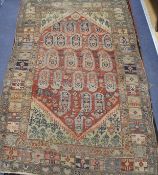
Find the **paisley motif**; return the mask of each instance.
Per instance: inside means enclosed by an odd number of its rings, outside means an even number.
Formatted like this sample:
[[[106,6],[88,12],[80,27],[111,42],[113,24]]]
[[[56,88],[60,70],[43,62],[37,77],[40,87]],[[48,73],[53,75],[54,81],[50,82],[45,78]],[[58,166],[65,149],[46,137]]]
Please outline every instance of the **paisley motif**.
[[[62,84],[62,71],[61,70],[57,70],[53,72],[52,80],[51,85],[52,88],[56,90],[59,89],[60,89],[60,88]]]
[[[95,66],[95,63],[94,58],[92,52],[88,50],[84,50],[82,53],[83,57],[83,67],[85,70],[90,71],[94,70]]]
[[[62,112],[62,114],[64,114],[68,111],[70,110],[71,100],[71,94],[70,96],[69,92],[65,91],[61,91],[60,97],[61,101],[60,99],[61,103],[59,106],[60,112]]]
[[[105,106],[104,95],[100,93],[96,93],[94,94],[95,102],[95,114],[97,118],[101,116],[105,110]]]
[[[66,75],[65,74],[65,79],[63,79],[63,81],[62,85],[64,90],[70,91],[72,88],[72,75],[70,74]]]
[[[67,23],[66,21],[65,28],[65,32],[72,33],[74,33],[76,30],[76,25],[74,21],[68,21]]]
[[[75,71],[73,75],[73,86],[74,90],[78,91],[82,91],[84,87],[84,77],[82,72],[80,71]]]
[[[78,49],[82,47],[82,39],[80,35],[78,34],[76,34],[72,36],[71,39],[71,45],[73,49]]]
[[[56,41],[56,43],[57,47],[62,48],[66,45],[66,38],[62,33],[58,35]]]
[[[68,69],[76,69],[78,65],[78,60],[74,51],[72,50],[67,50],[64,52],[65,58],[65,68]]]
[[[59,67],[59,57],[58,52],[54,49],[50,49],[52,50],[48,51],[46,57],[47,55],[47,67],[50,69],[55,69]]]
[[[61,30],[61,23],[59,22],[55,23],[52,25],[52,31],[55,32],[60,32]]]
[[[39,74],[38,85],[39,88],[44,89],[48,88],[49,84],[50,76],[50,71],[48,69],[44,69],[42,70],[41,70]]]
[[[54,44],[54,38],[51,33],[48,33],[44,38],[44,40],[45,46],[49,48],[50,47]]]
[[[99,45],[99,39],[97,34],[93,33],[89,36],[88,41],[89,48],[92,50],[94,50],[98,49]]]
[[[115,74],[109,73],[108,73],[104,75],[104,78],[105,88],[107,92],[115,92],[117,87],[116,79]]]
[[[96,73],[94,72],[89,72],[87,75],[87,86],[89,90],[89,91],[94,92],[98,89],[98,78]]]
[[[112,50],[112,39],[110,35],[111,34],[105,34],[102,39],[103,47],[104,48],[107,50]]]
[[[90,22],[89,24],[88,20],[83,20],[80,25],[80,29],[81,33],[85,34],[85,35],[90,33],[91,29],[90,31]]]
[[[75,119],[75,129],[77,134],[81,134],[82,133],[84,128],[83,127],[84,118],[82,114],[79,114]]]
[[[44,68],[47,64],[46,54],[44,49],[40,49],[38,53],[38,57],[37,55],[38,59],[37,57],[36,67],[40,69]]]
[[[81,94],[82,98],[80,99],[82,99],[81,103],[82,109],[82,111],[86,113],[91,111],[92,109],[92,102],[91,95],[88,93],[86,92]]]
[[[113,64],[112,60],[110,56],[106,51],[102,50],[98,52],[99,61],[100,65],[100,68],[102,71],[109,72],[113,70]]]

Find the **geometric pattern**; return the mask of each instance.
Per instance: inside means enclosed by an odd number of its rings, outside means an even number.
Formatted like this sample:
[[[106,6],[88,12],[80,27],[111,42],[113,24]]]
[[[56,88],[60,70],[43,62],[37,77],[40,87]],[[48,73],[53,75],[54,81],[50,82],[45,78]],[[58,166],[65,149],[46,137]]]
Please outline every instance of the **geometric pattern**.
[[[108,117],[108,113],[119,104],[118,89],[117,84],[116,73],[117,73],[114,53],[112,43],[112,39],[110,33],[97,26],[75,11],[74,13],[61,20],[56,22],[51,26],[45,29],[41,35],[39,42],[39,47],[33,83],[33,91],[32,89],[33,96],[44,109],[52,112],[51,117],[72,134],[75,139],[80,140],[90,130],[94,129]]]
[[[2,95],[0,99],[0,171],[11,173],[49,175],[101,175],[110,174],[114,175],[121,174],[140,174],[157,175],[158,160],[156,135],[154,131],[153,118],[147,80],[145,73],[132,19],[126,0],[96,0],[98,1],[80,0],[22,0],[17,25],[16,36],[12,54],[8,66]]]

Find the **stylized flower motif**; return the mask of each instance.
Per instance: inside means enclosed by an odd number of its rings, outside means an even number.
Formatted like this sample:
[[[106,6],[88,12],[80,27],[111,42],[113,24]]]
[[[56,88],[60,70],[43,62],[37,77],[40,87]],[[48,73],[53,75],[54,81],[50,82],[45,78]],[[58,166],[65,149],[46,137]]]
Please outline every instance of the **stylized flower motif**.
[[[11,132],[17,132],[19,129],[19,122],[8,122],[7,127],[7,129]]]
[[[147,171],[148,165],[146,160],[137,160],[136,162],[135,160],[134,167],[135,165],[135,170],[139,172],[143,172]]]
[[[42,152],[38,151],[34,152],[33,151],[32,157],[34,162],[38,164],[38,162],[39,164],[41,160],[44,159],[44,154]]]
[[[134,169],[134,160],[132,159],[122,159],[121,164],[121,170],[124,171],[133,171]]]

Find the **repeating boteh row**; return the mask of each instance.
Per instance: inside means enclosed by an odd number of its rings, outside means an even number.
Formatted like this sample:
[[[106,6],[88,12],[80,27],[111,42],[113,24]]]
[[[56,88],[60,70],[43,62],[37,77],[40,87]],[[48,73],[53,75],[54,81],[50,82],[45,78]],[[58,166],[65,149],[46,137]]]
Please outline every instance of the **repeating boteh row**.
[[[77,55],[75,51],[70,49],[65,50],[62,54],[58,50],[52,49],[51,49],[47,51],[40,49],[38,55],[37,64],[36,68],[39,69],[44,68],[46,67],[50,69],[54,69],[64,67],[64,69],[75,70],[79,69],[83,71],[92,71],[96,70],[97,71],[110,72],[114,70],[115,64],[113,59],[113,56],[109,55],[105,50],[101,50],[95,53],[95,57],[92,52],[91,50],[85,49],[78,54],[80,55]]]
[[[116,91],[117,86],[116,75],[113,73],[105,73],[104,76],[102,76],[98,77],[96,72],[89,72],[87,75],[85,74],[81,71],[74,71],[74,73],[67,75],[66,76],[65,71],[60,70],[52,71],[48,70],[50,69],[44,69],[40,71],[37,77],[38,85],[39,88],[44,89],[48,88],[49,86],[50,85],[52,89],[58,90],[62,88],[69,91],[70,90],[81,91],[86,89],[90,91],[90,92],[94,92],[98,90],[98,88],[102,89],[103,91],[104,87],[106,91],[111,93]]]
[[[54,47],[63,48],[67,48],[79,49],[85,47],[87,47],[92,50],[96,50],[100,48],[103,48],[108,50],[112,50],[112,39],[110,35],[111,34],[106,33],[106,34],[100,36],[95,33],[91,33],[91,34],[87,36],[83,36],[82,34],[76,33],[69,36],[68,34],[67,36],[63,33],[57,33],[47,32],[43,37],[41,42],[43,43],[46,48]]]

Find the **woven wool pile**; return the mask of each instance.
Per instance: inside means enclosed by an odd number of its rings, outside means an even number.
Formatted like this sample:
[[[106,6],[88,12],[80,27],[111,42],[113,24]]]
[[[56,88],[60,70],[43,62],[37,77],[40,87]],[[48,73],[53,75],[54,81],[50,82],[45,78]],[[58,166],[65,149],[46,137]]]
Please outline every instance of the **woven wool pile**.
[[[9,62],[0,105],[1,109],[0,116],[0,172],[15,172],[21,174],[58,175],[79,175],[140,174],[157,175],[157,164],[156,139],[152,117],[152,112],[148,89],[147,81],[138,46],[132,19],[126,0],[121,0],[73,1],[69,0],[65,1],[41,0],[22,0],[21,7],[17,24],[16,37],[12,55]]]

